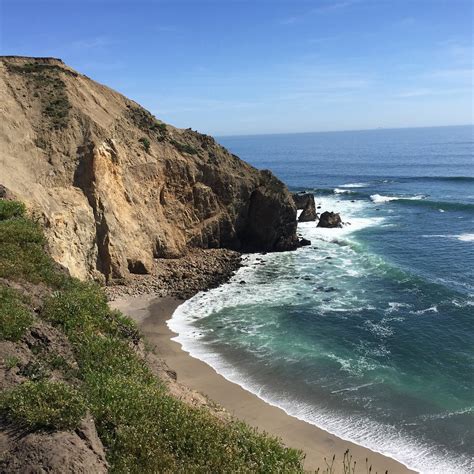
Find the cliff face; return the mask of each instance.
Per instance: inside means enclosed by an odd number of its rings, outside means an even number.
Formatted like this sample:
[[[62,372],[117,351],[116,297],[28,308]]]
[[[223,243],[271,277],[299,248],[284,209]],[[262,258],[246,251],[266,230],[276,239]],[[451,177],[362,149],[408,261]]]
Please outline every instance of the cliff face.
[[[147,273],[155,258],[179,257],[192,247],[263,251],[291,250],[297,246],[295,206],[285,186],[269,172],[257,170],[230,153],[211,137],[189,130],[181,130],[161,122],[134,102],[76,72],[57,59],[2,57],[0,64],[0,184],[35,210],[44,224],[53,257],[69,269],[74,276],[111,279],[125,277],[130,273]]]

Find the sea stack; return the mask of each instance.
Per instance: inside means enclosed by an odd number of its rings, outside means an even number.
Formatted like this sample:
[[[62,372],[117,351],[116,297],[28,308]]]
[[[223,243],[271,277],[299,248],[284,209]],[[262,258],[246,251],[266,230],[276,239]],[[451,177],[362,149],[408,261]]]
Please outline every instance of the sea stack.
[[[342,227],[342,221],[340,215],[337,213],[326,211],[321,214],[317,227],[334,228]]]
[[[316,221],[317,217],[314,195],[310,193],[292,193],[293,199],[298,210],[303,210],[299,217],[297,221],[301,222]]]

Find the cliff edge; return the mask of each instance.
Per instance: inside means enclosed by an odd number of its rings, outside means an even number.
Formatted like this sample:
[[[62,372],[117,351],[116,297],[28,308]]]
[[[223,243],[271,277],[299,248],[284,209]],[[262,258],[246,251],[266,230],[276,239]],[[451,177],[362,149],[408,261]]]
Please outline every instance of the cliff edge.
[[[28,204],[42,221],[53,258],[69,269],[73,276],[107,281],[126,277],[131,273],[148,273],[156,258],[178,258],[193,248],[223,248],[248,251],[282,251],[297,248],[295,205],[285,185],[268,171],[259,171],[230,153],[211,137],[188,129],[182,130],[161,122],[135,102],[73,70],[57,58],[0,57],[0,182],[12,195]]]

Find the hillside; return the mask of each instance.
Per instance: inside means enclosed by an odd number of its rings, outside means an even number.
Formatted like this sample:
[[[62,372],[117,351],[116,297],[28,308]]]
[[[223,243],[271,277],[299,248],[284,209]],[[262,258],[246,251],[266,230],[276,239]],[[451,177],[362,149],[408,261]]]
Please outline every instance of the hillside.
[[[0,363],[0,473],[48,472],[57,473],[150,472],[301,472],[302,453],[285,447],[276,439],[259,433],[248,426],[235,420],[201,395],[179,384],[174,373],[152,353],[147,351],[136,325],[121,313],[110,309],[102,289],[96,284],[71,278],[46,252],[46,243],[40,225],[29,218],[22,203],[0,199]]]
[[[158,120],[135,102],[73,70],[56,58],[2,57],[0,63],[0,184],[5,187],[4,193],[25,202],[42,224],[54,259],[68,269],[72,275],[83,279],[90,277],[103,282],[151,272],[156,259],[180,257],[193,248],[226,248],[236,250],[280,251],[297,248],[295,206],[285,186],[268,171],[258,171],[221,147],[213,138],[190,130],[177,129]]]

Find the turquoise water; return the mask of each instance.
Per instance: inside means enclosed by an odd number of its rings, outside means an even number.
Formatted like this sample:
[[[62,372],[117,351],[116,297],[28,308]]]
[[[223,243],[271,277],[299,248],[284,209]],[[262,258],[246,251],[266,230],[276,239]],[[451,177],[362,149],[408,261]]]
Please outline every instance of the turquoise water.
[[[217,371],[289,413],[340,436],[389,455],[424,473],[461,473],[474,472],[474,397],[474,152],[473,126],[398,130],[389,130],[220,138],[222,144],[257,167],[272,169],[291,189],[312,191],[321,210],[339,211],[347,225],[340,229],[317,229],[314,223],[299,224],[299,233],[312,241],[312,246],[293,252],[246,256],[246,266],[226,285],[194,297],[179,308],[170,322],[185,350],[213,366]]]

